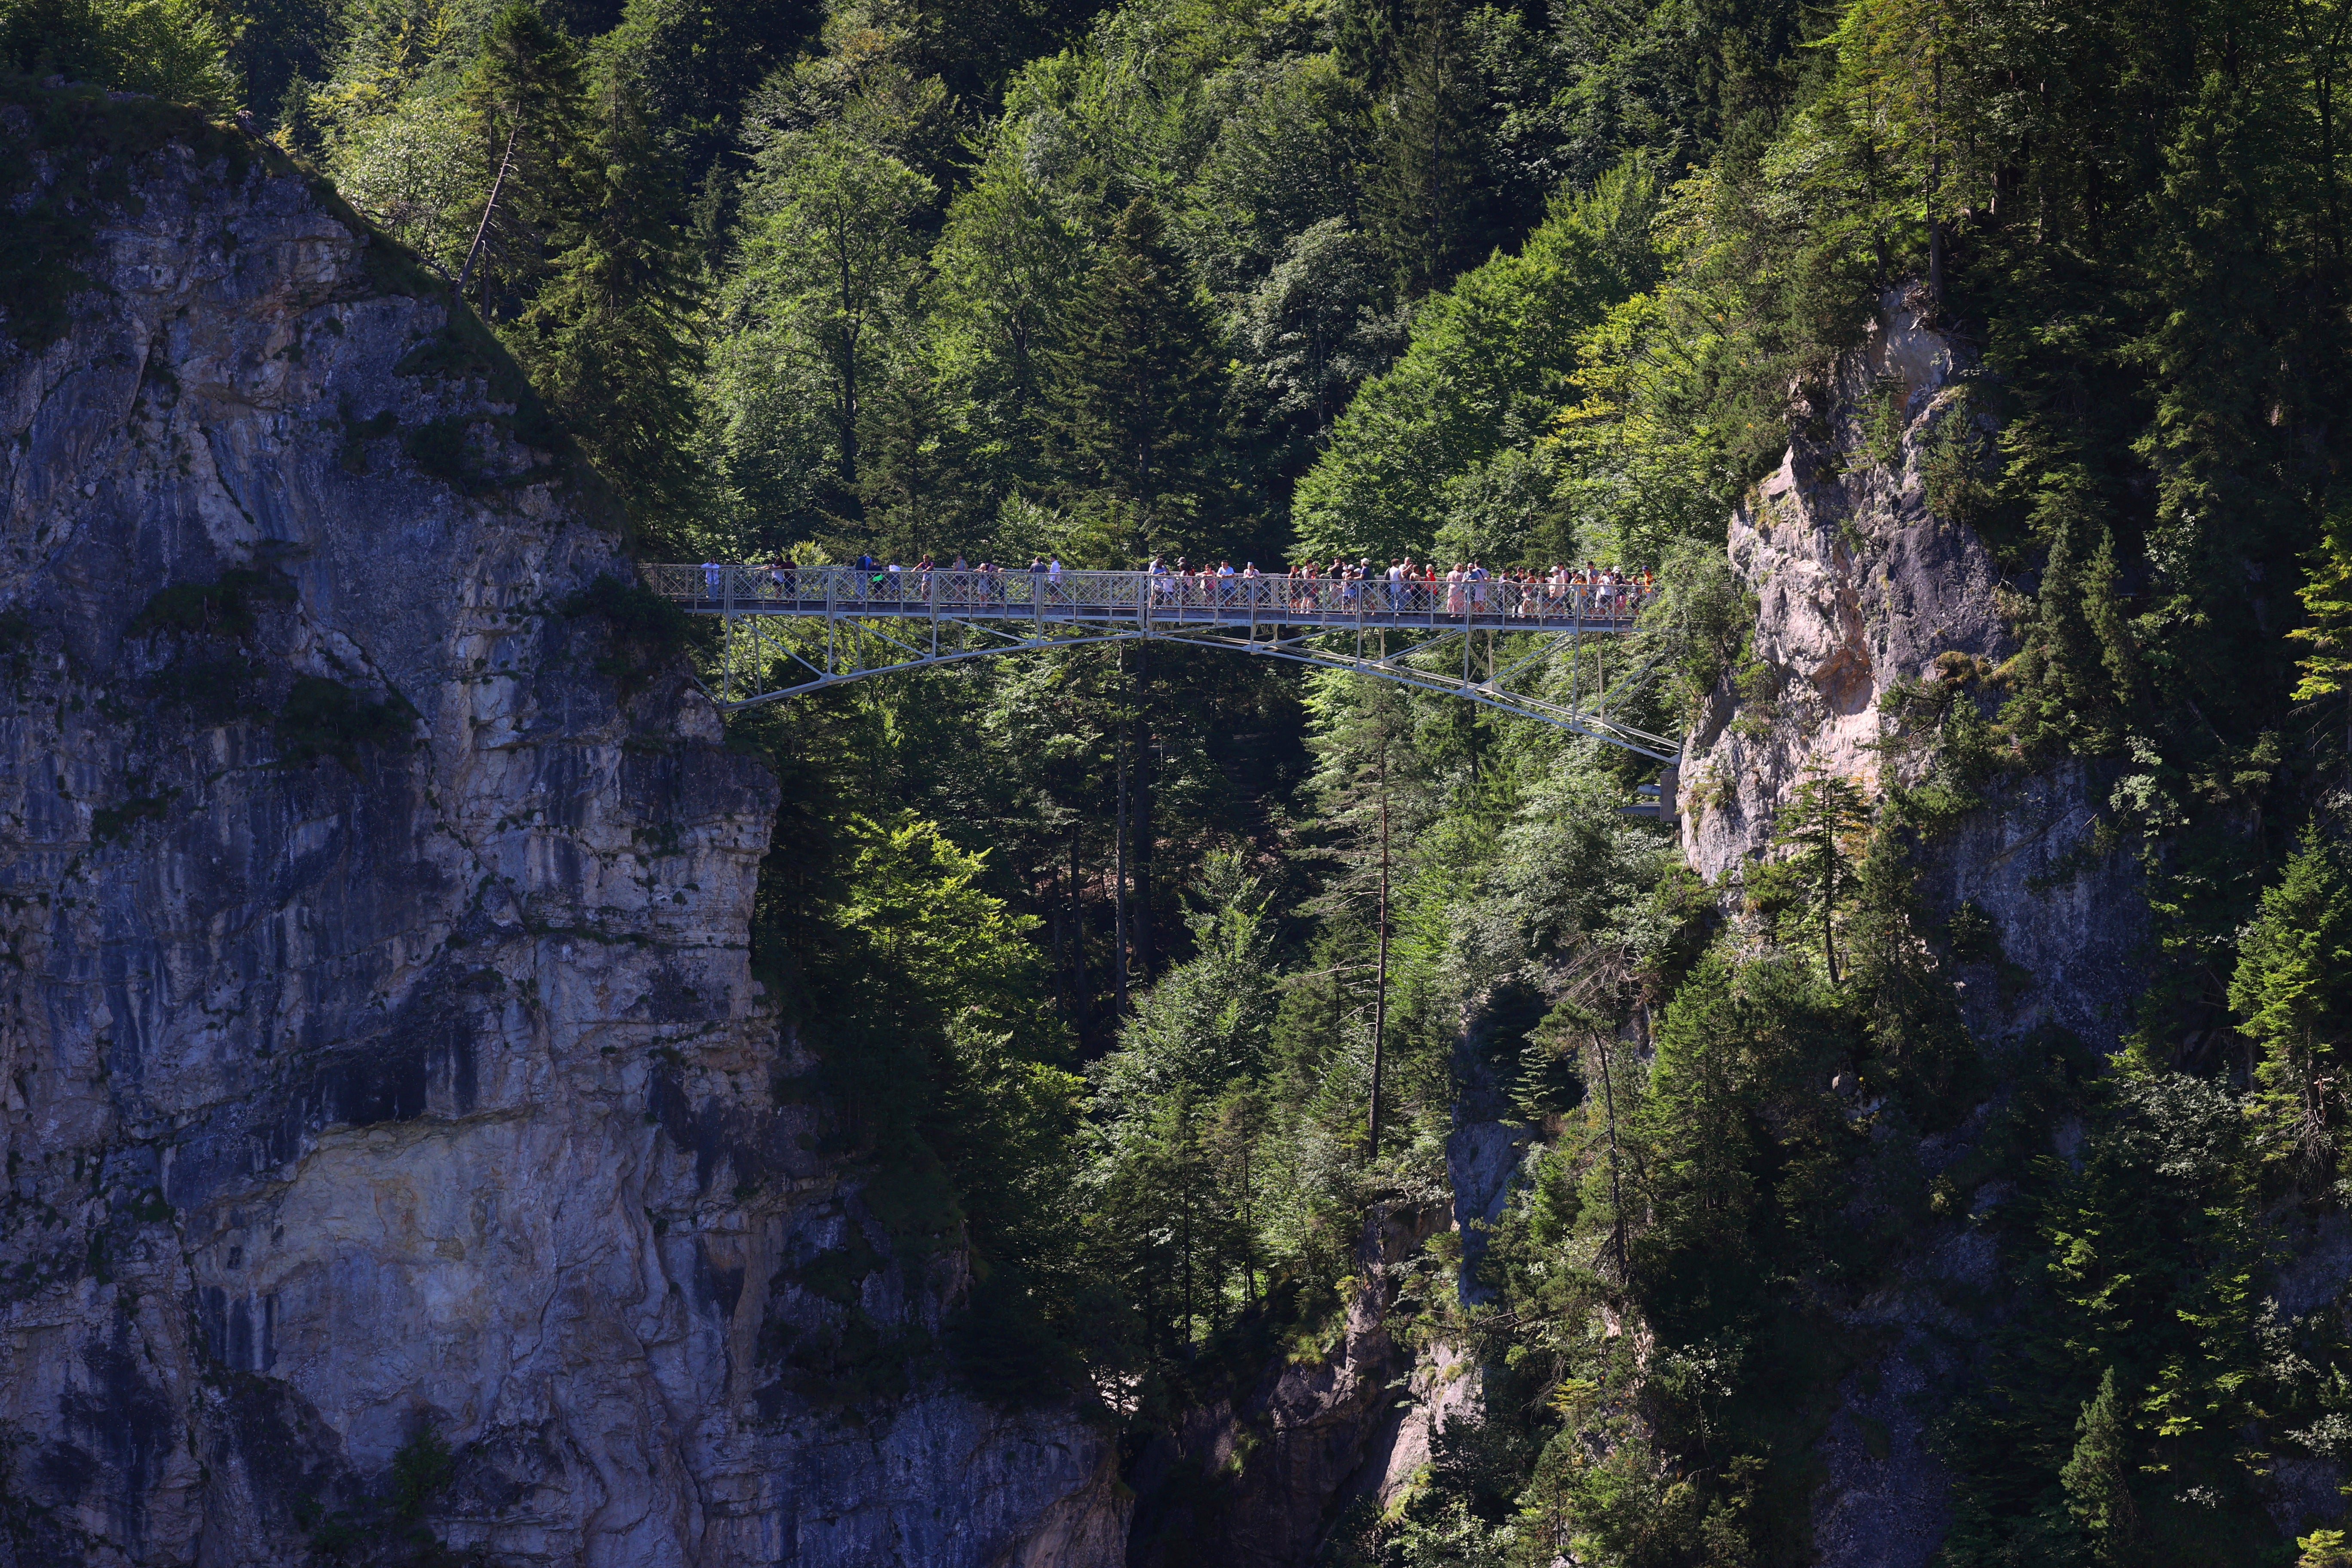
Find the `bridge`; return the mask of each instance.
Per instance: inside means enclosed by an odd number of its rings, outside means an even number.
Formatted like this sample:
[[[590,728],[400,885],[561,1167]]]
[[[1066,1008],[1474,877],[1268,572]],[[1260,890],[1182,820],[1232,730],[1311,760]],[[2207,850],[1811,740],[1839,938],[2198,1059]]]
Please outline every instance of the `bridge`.
[[[1680,743],[1609,715],[1609,699],[1639,689],[1656,667],[1609,670],[1607,643],[1633,629],[1651,595],[1638,585],[1431,580],[1184,576],[1148,572],[903,569],[783,563],[770,566],[715,563],[640,565],[644,583],[689,614],[722,621],[719,704],[730,710],[873,676],[1002,654],[1148,639],[1192,643],[1358,673],[1509,711],[1671,764]],[[1566,660],[1567,700],[1527,689],[1538,672]]]

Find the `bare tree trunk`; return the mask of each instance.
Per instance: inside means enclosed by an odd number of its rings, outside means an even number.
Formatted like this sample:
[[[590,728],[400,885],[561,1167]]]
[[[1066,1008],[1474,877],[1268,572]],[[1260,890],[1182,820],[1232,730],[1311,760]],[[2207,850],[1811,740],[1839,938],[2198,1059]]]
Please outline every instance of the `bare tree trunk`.
[[[1372,1057],[1368,1116],[1368,1161],[1378,1160],[1381,1124],[1386,988],[1389,963],[1391,871],[1387,771],[1388,742],[1384,737],[1379,749],[1379,814],[1380,863],[1377,922],[1376,992],[1372,1037]]]
[[[1129,1011],[1129,954],[1128,864],[1129,802],[1128,773],[1129,720],[1121,715],[1116,745],[1118,784],[1113,888],[1114,908],[1115,991],[1118,1011],[1123,1018]]]
[[[1601,1031],[1595,1030],[1592,1034],[1601,1066],[1610,1148],[1610,1171],[1613,1226],[1613,1240],[1621,1285],[1629,1279],[1625,1225],[1620,1181],[1620,1160],[1613,1094],[1613,1069],[1606,1037]]]
[[[510,131],[499,168],[486,203],[484,211],[455,285],[457,295],[460,300],[476,260],[484,244],[488,227],[496,208],[520,132],[519,121]]]

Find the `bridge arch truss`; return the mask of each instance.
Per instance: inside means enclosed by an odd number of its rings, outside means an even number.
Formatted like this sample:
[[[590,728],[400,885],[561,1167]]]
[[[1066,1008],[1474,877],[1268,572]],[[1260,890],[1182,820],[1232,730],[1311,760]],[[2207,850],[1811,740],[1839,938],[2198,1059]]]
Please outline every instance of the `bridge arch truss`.
[[[811,565],[765,567],[715,563],[641,566],[647,585],[688,614],[721,621],[719,703],[730,711],[876,676],[996,656],[1130,642],[1183,643],[1352,672],[1512,713],[1671,764],[1680,743],[1609,715],[1609,699],[1640,688],[1653,668],[1609,672],[1606,646],[1633,629],[1645,598],[1632,586],[1365,581],[1275,577],[1182,579],[1142,572],[892,572]],[[1565,658],[1570,671],[1567,701],[1529,689],[1542,670]],[[1594,680],[1583,690],[1586,650],[1591,650]]]

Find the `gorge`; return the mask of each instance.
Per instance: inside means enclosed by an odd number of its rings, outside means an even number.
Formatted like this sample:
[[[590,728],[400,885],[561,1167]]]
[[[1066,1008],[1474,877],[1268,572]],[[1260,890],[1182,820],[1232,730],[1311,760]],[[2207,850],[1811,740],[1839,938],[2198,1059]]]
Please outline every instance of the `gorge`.
[[[810,1564],[810,1568],[1944,1568],[2352,1564],[2352,1247],[2340,1052],[2352,1047],[2352,823],[2345,790],[2352,308],[2341,201],[2346,5],[2134,7],[1675,5],[1638,19],[1580,0],[1125,4],[328,3],[230,13],[201,0],[0,0],[0,1568]],[[859,555],[893,565],[1305,570],[1374,584],[1392,560],[1477,584],[1639,578],[1622,626],[1488,628],[1520,708],[1481,691],[1460,649],[1315,668],[1147,637],[817,681],[838,616],[729,642],[668,560],[832,582]]]

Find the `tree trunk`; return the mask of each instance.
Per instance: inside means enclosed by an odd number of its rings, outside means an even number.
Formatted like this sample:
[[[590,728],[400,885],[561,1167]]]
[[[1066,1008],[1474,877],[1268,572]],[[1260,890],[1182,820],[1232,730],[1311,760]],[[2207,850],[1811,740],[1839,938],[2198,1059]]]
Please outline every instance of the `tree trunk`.
[[[1613,1237],[1621,1285],[1628,1280],[1626,1235],[1620,1182],[1620,1161],[1613,1097],[1613,1069],[1605,1036],[1596,1029],[1593,1036],[1601,1066],[1610,1147],[1610,1173],[1612,1209]]]
[[[1119,721],[1116,744],[1117,797],[1113,878],[1115,992],[1118,1014],[1124,1018],[1129,1012],[1129,917],[1128,903],[1128,841],[1129,813],[1128,766],[1129,720],[1123,712]]]
[[[1152,888],[1151,868],[1153,844],[1152,803],[1153,773],[1150,708],[1151,696],[1149,644],[1139,647],[1138,697],[1134,705],[1136,741],[1134,758],[1133,855],[1134,906],[1131,913],[1133,935],[1133,980],[1147,984],[1155,970],[1152,922]]]
[[[1391,870],[1389,823],[1389,797],[1386,765],[1388,744],[1384,737],[1379,749],[1379,817],[1380,859],[1377,922],[1376,990],[1372,1037],[1372,1055],[1368,1113],[1368,1163],[1378,1160],[1381,1135],[1386,993],[1389,959]]]

